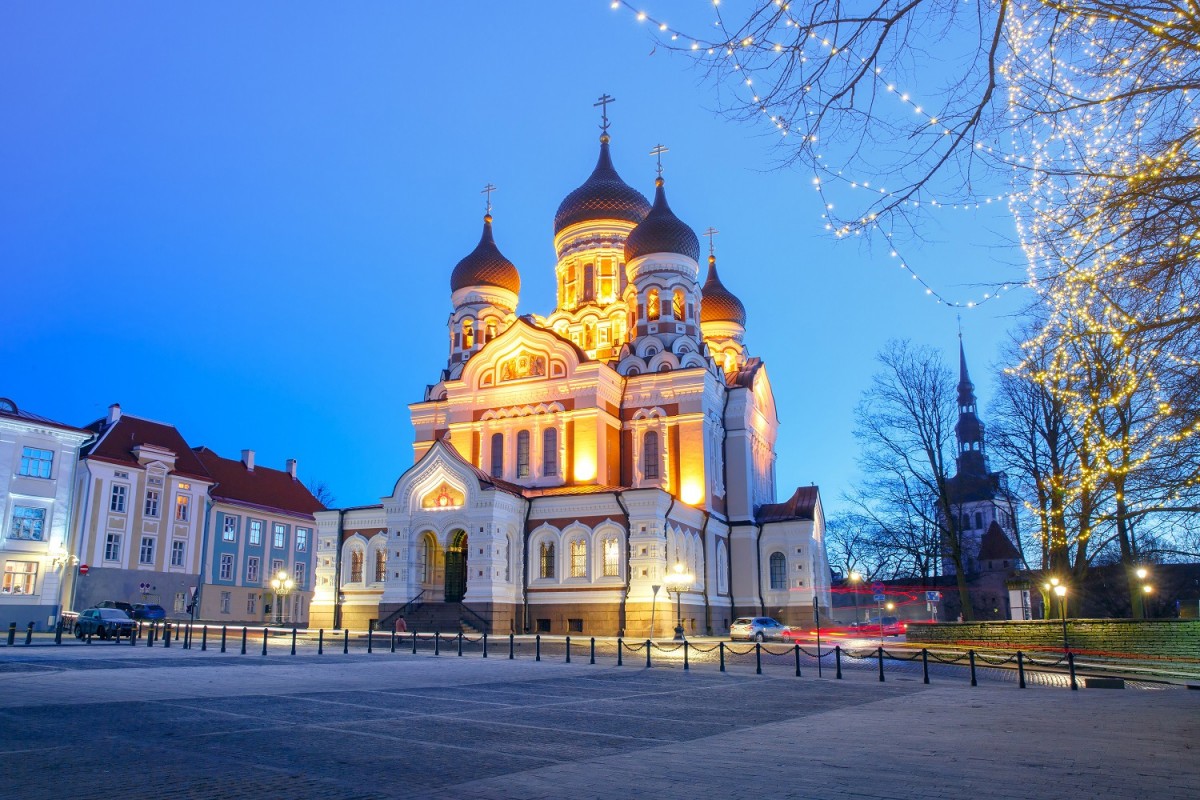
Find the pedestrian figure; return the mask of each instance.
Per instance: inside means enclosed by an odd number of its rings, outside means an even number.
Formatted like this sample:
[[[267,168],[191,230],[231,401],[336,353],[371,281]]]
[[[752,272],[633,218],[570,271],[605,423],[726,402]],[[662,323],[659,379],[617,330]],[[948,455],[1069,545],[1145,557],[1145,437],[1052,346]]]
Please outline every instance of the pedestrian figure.
[[[402,617],[398,617],[395,623],[395,633],[403,633],[407,631],[407,627],[405,619],[401,616]]]

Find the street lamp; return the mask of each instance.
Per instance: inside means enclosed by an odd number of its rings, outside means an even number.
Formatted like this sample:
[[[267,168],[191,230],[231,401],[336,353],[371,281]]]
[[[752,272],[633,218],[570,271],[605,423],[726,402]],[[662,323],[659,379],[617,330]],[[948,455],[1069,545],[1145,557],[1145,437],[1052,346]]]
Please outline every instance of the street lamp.
[[[294,582],[288,574],[286,570],[280,570],[271,581],[276,600],[277,623],[281,625],[283,623],[282,614],[282,600],[289,595],[294,587]]]
[[[856,571],[852,571],[849,576],[849,580],[852,585],[852,593],[854,597],[855,611],[855,623],[857,624],[859,620],[858,605],[858,593],[856,588],[854,588],[854,584],[859,584],[862,580],[862,575]]]
[[[674,566],[673,571],[667,575],[664,580],[668,593],[674,592],[677,603],[677,624],[674,637],[675,641],[685,641],[681,612],[681,599],[683,591],[694,583],[694,576],[684,571],[684,565],[678,562]]]
[[[1064,650],[1069,650],[1066,619],[1066,602],[1067,586],[1060,584],[1054,578],[1054,593],[1058,596],[1060,605],[1064,642]]]

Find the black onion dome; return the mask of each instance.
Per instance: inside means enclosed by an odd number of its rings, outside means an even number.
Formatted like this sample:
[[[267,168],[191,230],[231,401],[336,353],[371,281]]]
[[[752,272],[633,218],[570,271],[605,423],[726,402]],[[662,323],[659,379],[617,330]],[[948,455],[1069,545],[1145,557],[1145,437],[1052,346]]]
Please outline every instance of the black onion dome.
[[[492,218],[490,214],[485,216],[482,236],[476,248],[456,265],[450,279],[452,292],[471,286],[487,285],[500,287],[516,294],[520,289],[520,277],[516,266],[501,254],[494,241],[491,226]]]
[[[673,253],[685,255],[698,262],[700,250],[697,236],[691,228],[675,216],[666,201],[662,177],[656,179],[655,200],[648,214],[630,233],[626,240],[624,251],[626,263],[630,263],[635,258],[653,253]]]
[[[702,290],[700,323],[715,322],[735,322],[745,329],[746,313],[743,303],[725,287],[720,280],[715,265],[715,257],[710,254],[708,275]]]
[[[650,209],[650,204],[642,194],[622,181],[612,164],[607,135],[601,137],[601,148],[597,165],[587,180],[564,199],[556,212],[554,223],[555,236],[569,226],[577,223],[595,220],[621,220],[634,223],[640,223]]]

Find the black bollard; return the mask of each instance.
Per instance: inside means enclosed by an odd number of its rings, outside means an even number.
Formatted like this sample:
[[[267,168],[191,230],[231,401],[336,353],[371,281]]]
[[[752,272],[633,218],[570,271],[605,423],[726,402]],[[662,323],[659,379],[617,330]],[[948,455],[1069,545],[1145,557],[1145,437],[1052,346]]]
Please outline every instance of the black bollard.
[[[795,673],[796,677],[801,677],[800,652],[800,647],[798,643],[794,643],[795,663]]]
[[[319,629],[318,640],[318,655],[323,655],[323,636],[324,632],[323,629]]]
[[[1017,658],[1019,681],[1019,688],[1023,689],[1026,688],[1025,674],[1023,660],[1023,653],[1019,650],[1017,653]]]
[[[207,625],[205,624],[202,629],[202,643],[201,650],[206,652],[207,648]]]
[[[395,654],[396,648],[396,635],[394,629],[390,634],[390,652]]]
[[[1076,679],[1074,657],[1072,652],[1068,651],[1067,655],[1070,679],[1070,687],[1072,691],[1078,690],[1078,685]]]
[[[684,664],[683,668],[686,671],[690,670],[689,659],[689,652],[690,648],[688,640],[684,640],[683,646],[684,654]]]
[[[591,637],[590,642],[590,659],[589,663],[595,665],[595,637]]]
[[[762,675],[761,658],[761,645],[760,641],[755,643],[756,665],[756,674]]]
[[[835,653],[836,679],[843,679],[841,663],[841,650],[840,645],[835,645]]]
[[[565,663],[570,663],[571,659],[571,649],[570,636],[568,635],[565,640],[566,654]]]
[[[241,654],[245,655],[247,652],[247,640],[248,628],[244,626],[242,630],[241,643]]]
[[[12,647],[15,643],[15,639],[17,624],[14,620],[14,622],[10,622],[7,639],[7,645]]]
[[[152,647],[154,640],[156,632],[156,626],[151,625],[148,630],[146,636],[146,643],[147,647]]]
[[[63,624],[61,618],[56,625],[55,634],[55,645],[61,645],[62,632]]]
[[[509,659],[512,660],[515,658],[514,649],[515,635],[510,633],[509,640]]]
[[[412,633],[412,653],[415,655],[417,652],[418,639],[417,632],[414,630]]]
[[[171,627],[169,623],[164,623],[163,646],[169,648],[171,641]]]
[[[540,634],[535,635],[535,661],[540,661]]]
[[[885,680],[883,664],[883,649],[881,645],[877,650],[879,682],[883,682]]]
[[[650,639],[646,639],[646,667],[649,668],[651,667],[651,657],[652,643]]]
[[[373,629],[370,627],[368,627],[368,633],[367,652],[368,654],[373,653]]]
[[[970,670],[971,686],[977,686],[976,670],[975,663],[975,653],[973,649],[968,652],[969,658]]]
[[[922,651],[923,673],[923,684],[930,684],[927,655],[928,657],[927,649],[923,648]]]
[[[623,645],[622,638],[618,636],[618,657],[617,666],[623,666]]]
[[[263,641],[261,655],[266,656],[267,652],[269,634],[269,630],[266,626],[263,629]]]
[[[460,657],[463,655],[463,633],[460,631],[457,636],[458,642],[457,641],[458,649],[457,655]]]
[[[136,646],[137,642],[137,629],[131,629],[130,640],[130,646]]]
[[[347,627],[344,631],[343,654],[348,654],[348,648],[349,632]]]
[[[726,672],[725,659],[725,647],[723,642],[719,642],[719,652],[720,672]]]
[[[440,632],[435,631],[435,656],[440,655]]]
[[[291,650],[291,654],[292,656],[296,655],[297,635],[297,628],[293,625],[292,631]]]
[[[482,657],[486,659],[488,656],[488,636],[485,630],[482,634]]]
[[[34,626],[34,622],[29,622],[27,627],[25,641],[24,645],[29,646],[31,643]],[[119,631],[118,634],[115,638],[119,641]]]
[[[227,630],[227,626],[223,624],[221,631],[221,637],[220,652],[225,654],[226,650]]]

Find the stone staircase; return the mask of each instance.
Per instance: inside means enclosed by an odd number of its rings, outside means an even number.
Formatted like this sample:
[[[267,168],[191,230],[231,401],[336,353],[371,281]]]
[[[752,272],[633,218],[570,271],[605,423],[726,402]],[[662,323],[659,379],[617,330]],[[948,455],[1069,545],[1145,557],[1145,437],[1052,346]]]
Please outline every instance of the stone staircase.
[[[462,633],[475,636],[483,632],[479,630],[478,623],[461,602],[426,602],[414,610],[403,613],[403,608],[389,614],[379,621],[380,630],[393,630],[397,616],[404,616],[408,632],[431,633],[436,632],[454,634]]]

